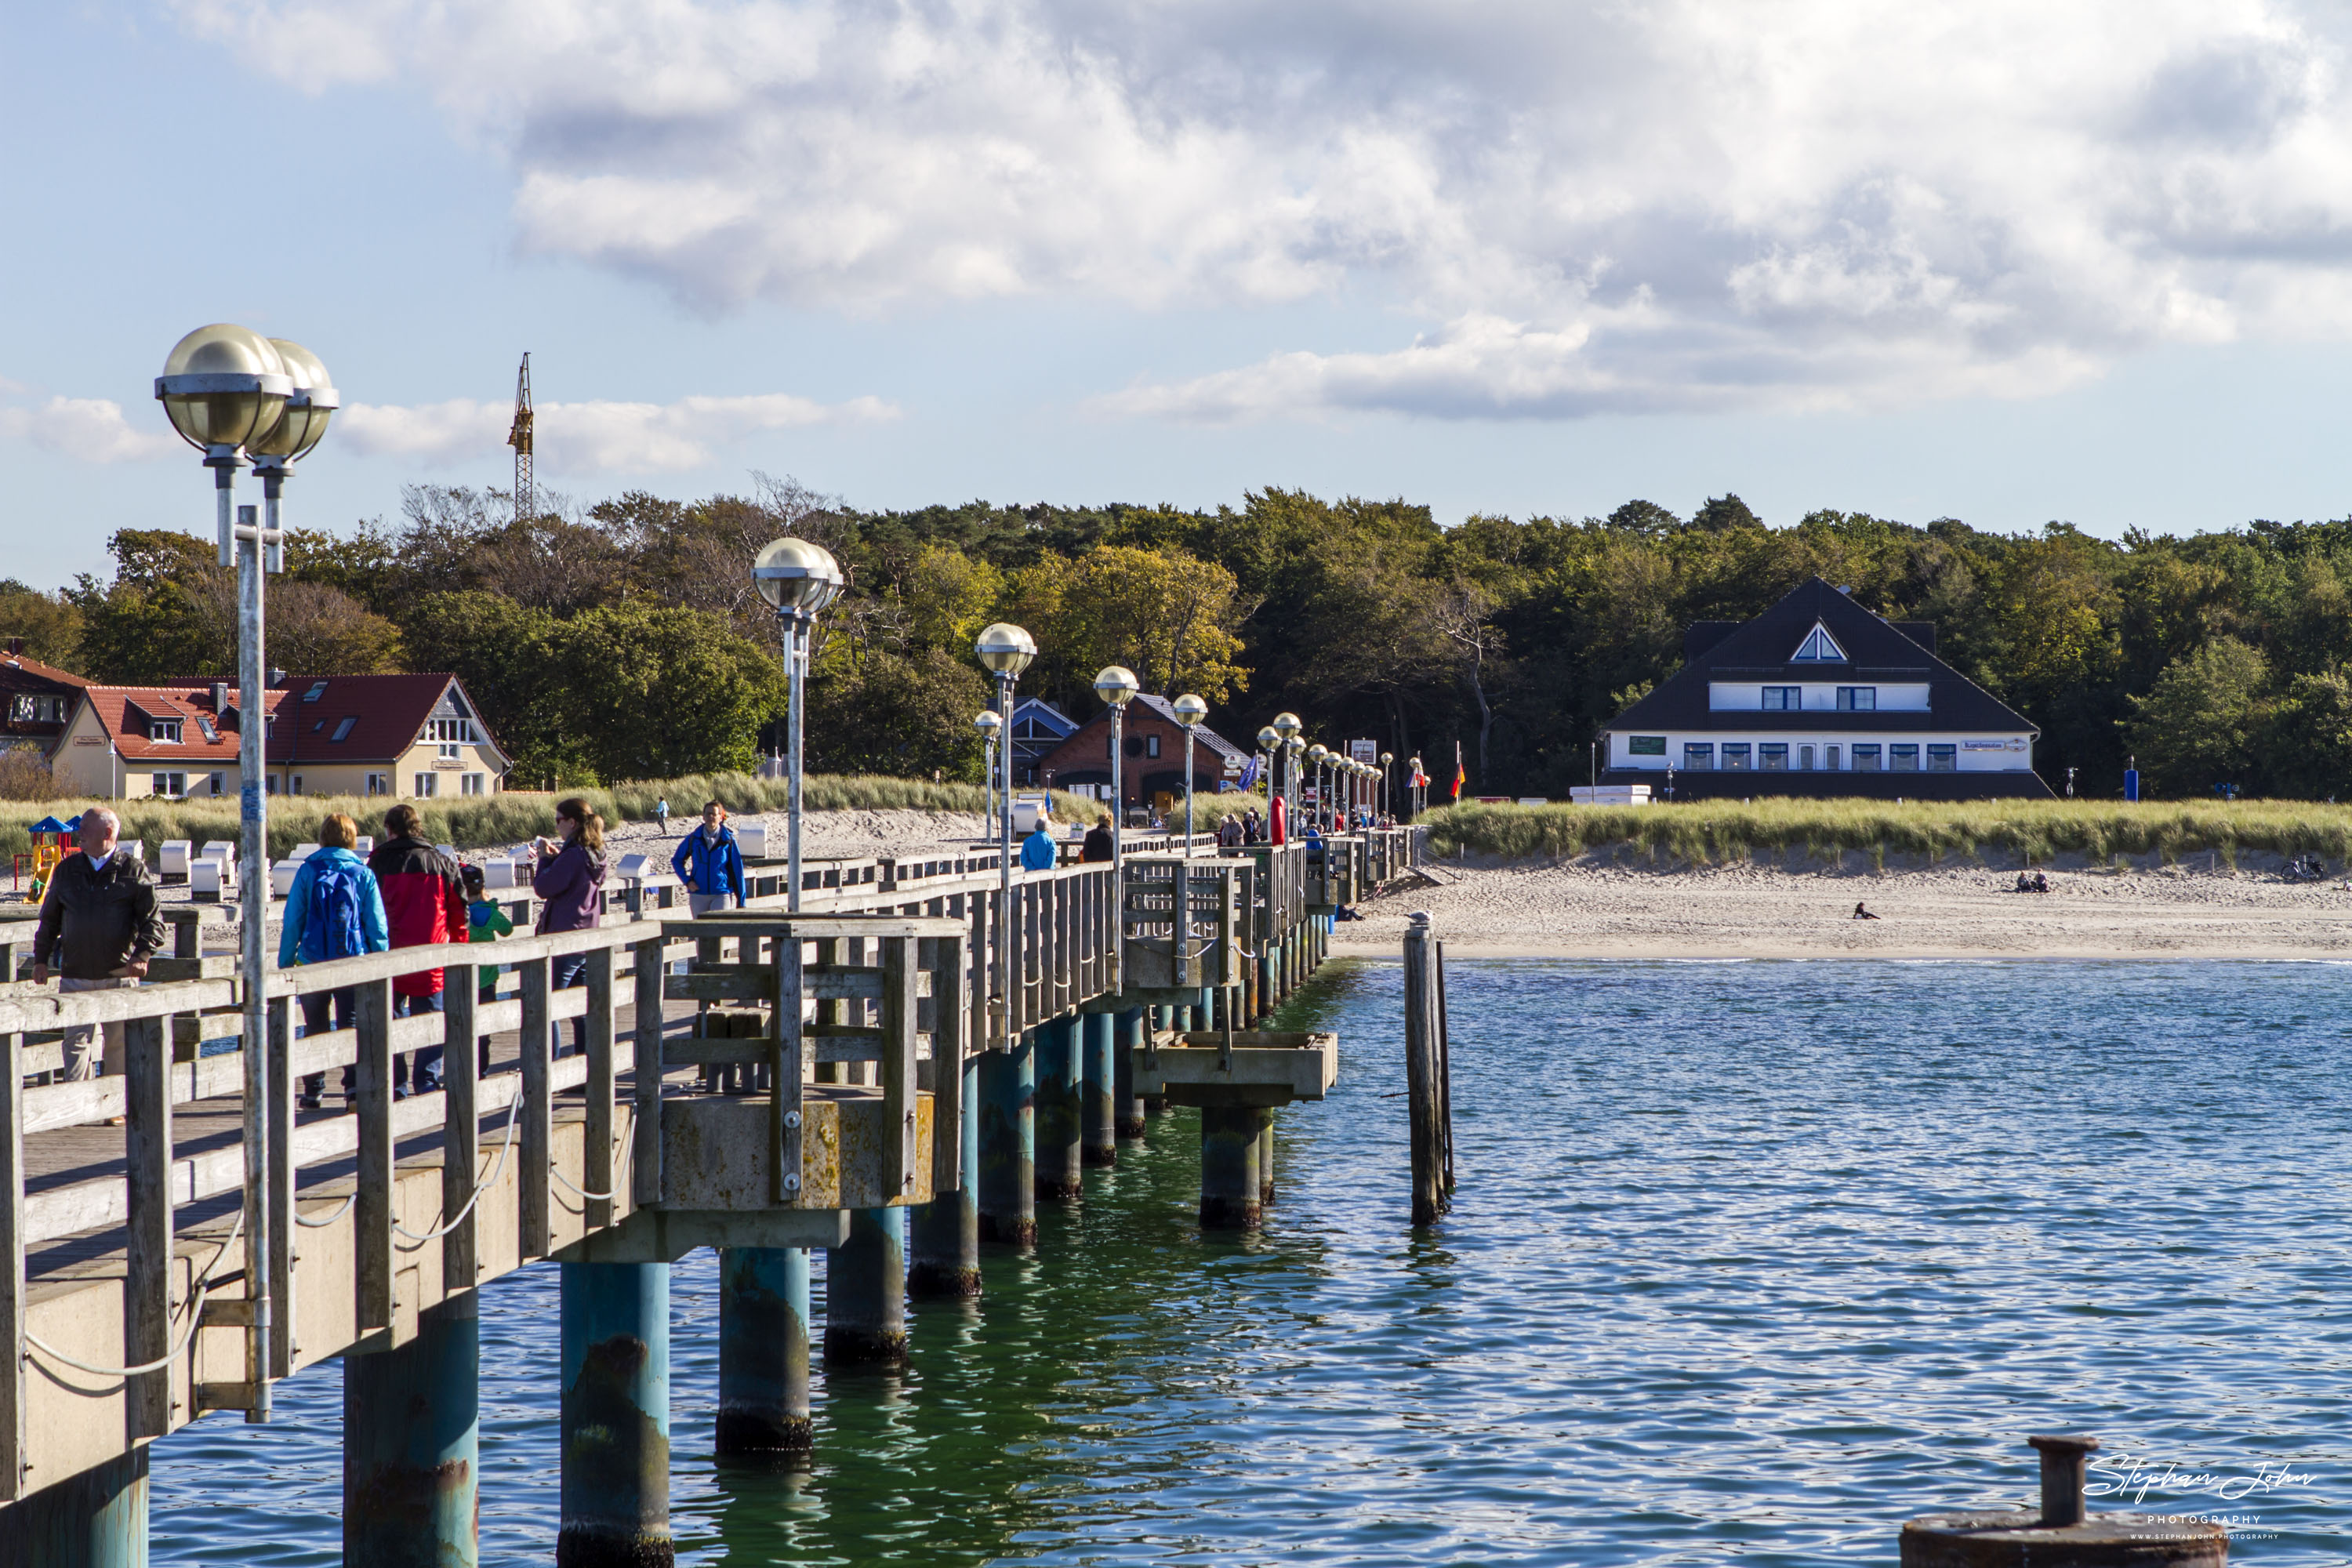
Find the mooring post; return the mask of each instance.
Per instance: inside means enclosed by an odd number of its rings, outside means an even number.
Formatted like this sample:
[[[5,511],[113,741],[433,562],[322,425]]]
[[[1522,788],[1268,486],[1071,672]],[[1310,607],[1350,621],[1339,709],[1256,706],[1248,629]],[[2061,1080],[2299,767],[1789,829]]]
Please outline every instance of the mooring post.
[[[1201,1111],[1202,1192],[1199,1220],[1203,1230],[1255,1229],[1261,1218],[1258,1112],[1255,1106],[1204,1106]]]
[[[1114,1067],[1116,1075],[1115,1103],[1118,1118],[1117,1136],[1123,1140],[1142,1138],[1146,1131],[1146,1113],[1143,1100],[1133,1093],[1134,1052],[1146,1044],[1147,1010],[1135,1006],[1116,1015]]]
[[[559,1568],[664,1568],[675,1560],[669,1521],[669,1265],[562,1263],[561,1279],[561,1510],[557,1551]]]
[[[1412,1225],[1433,1225],[1446,1207],[1442,1127],[1442,1083],[1439,1057],[1442,1030],[1435,940],[1425,914],[1415,913],[1403,939],[1405,1035],[1411,1146]]]
[[[124,1454],[28,1495],[0,1514],[0,1568],[145,1568],[149,1561],[148,1447],[142,1443]]]
[[[982,1240],[1027,1247],[1035,1244],[1034,1088],[1034,1052],[1033,1037],[1023,1036],[1009,1051],[984,1054],[981,1058],[978,1193],[978,1232]]]
[[[848,1240],[829,1255],[824,1356],[828,1366],[892,1365],[905,1361],[908,1349],[905,1302],[906,1257],[903,1207],[852,1210]]]
[[[415,1564],[470,1568],[478,1562],[478,1300],[469,1289],[420,1313],[415,1338],[394,1350],[343,1357],[343,1561],[347,1568],[409,1568]]]
[[[960,1129],[961,1179],[957,1190],[912,1209],[909,1221],[909,1265],[906,1289],[916,1297],[978,1297],[983,1285],[979,1257],[980,1077],[982,1058],[973,1057],[964,1062]]]
[[[738,1247],[719,1249],[719,1382],[714,1449],[721,1458],[751,1458],[803,1454],[812,1445],[810,1390],[810,1259],[804,1247]]]
[[[1117,1163],[1118,1126],[1121,1107],[1118,1058],[1119,1052],[1118,1016],[1107,1011],[1082,1014],[1083,1045],[1083,1160],[1087,1165],[1109,1166]]]
[[[1078,1019],[1066,1016],[1043,1026],[1036,1033],[1034,1110],[1034,1179],[1037,1198],[1048,1201],[1076,1201],[1083,1195],[1082,1070]]]

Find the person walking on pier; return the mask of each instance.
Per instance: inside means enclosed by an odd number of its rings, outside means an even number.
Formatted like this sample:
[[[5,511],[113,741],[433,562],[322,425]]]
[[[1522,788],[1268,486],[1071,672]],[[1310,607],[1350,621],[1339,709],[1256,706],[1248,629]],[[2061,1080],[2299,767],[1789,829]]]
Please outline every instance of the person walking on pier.
[[[745,876],[740,847],[731,828],[727,826],[728,812],[719,801],[707,802],[699,828],[687,835],[673,856],[673,870],[686,889],[690,918],[698,918],[730,907],[742,908],[746,901]]]
[[[604,911],[603,885],[607,875],[604,821],[583,797],[570,797],[556,804],[556,823],[562,840],[560,846],[542,839],[537,844],[540,862],[531,886],[543,905],[535,934],[549,934],[596,928]],[[550,986],[556,991],[583,985],[587,953],[559,956],[551,961]],[[573,1017],[573,1054],[585,1054],[586,1018]]]
[[[277,963],[281,969],[388,950],[391,944],[385,906],[376,877],[356,853],[357,824],[347,815],[326,816],[319,827],[320,846],[299,868],[287,900]],[[305,1037],[323,1033],[331,1026],[339,1030],[354,1026],[356,994],[352,986],[299,995]],[[325,1075],[318,1072],[300,1080],[299,1104],[303,1110],[320,1109]],[[354,1068],[342,1068],[341,1087],[347,1104],[353,1094]]]
[[[34,947],[33,981],[46,984],[54,958],[61,971],[60,993],[135,987],[145,975],[149,960],[164,942],[153,880],[142,859],[118,851],[119,818],[107,807],[86,808],[79,820],[79,854],[65,858],[52,872],[41,903]],[[65,1028],[63,1039],[64,1078],[78,1080],[94,1077],[90,1047],[100,1026],[79,1025]],[[122,1025],[104,1024],[103,1052],[107,1071],[121,1073]]]
[[[1082,864],[1110,863],[1114,857],[1114,841],[1108,816],[1096,822],[1087,831],[1082,843],[1078,858]]]
[[[388,838],[369,856],[368,866],[381,886],[393,949],[467,942],[471,920],[457,862],[421,837],[422,820],[416,807],[404,803],[390,808],[383,821]],[[395,1016],[443,1011],[444,973],[437,967],[395,977],[393,986]],[[438,1089],[445,1047],[434,1046],[415,1052],[414,1087],[418,1094]],[[394,1098],[404,1098],[412,1086],[408,1058],[394,1057]]]

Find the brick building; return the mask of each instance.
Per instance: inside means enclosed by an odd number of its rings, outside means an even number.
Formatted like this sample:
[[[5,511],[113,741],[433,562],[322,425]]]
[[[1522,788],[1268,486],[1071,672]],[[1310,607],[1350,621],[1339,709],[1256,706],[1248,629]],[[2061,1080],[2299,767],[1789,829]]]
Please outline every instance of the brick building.
[[[1127,805],[1152,805],[1163,811],[1181,801],[1185,734],[1167,699],[1140,693],[1129,703],[1125,716],[1123,782]],[[1111,781],[1109,714],[1107,709],[1084,722],[1038,761],[1036,775],[1039,784],[1107,800]],[[1194,731],[1193,787],[1196,793],[1213,793],[1238,780],[1250,757],[1203,725]]]

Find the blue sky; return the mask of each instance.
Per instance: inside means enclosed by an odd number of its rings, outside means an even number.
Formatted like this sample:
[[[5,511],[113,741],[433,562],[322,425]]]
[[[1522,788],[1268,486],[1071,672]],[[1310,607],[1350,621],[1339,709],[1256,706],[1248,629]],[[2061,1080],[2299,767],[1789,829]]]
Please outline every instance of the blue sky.
[[[773,0],[129,0],[24,8],[11,19],[0,184],[16,230],[0,260],[15,307],[0,325],[0,447],[16,479],[0,530],[12,574],[44,585],[100,566],[115,527],[209,524],[205,475],[164,433],[149,384],[181,332],[222,319],[307,342],[330,364],[348,407],[290,493],[298,521],[332,526],[396,510],[404,482],[504,483],[504,409],[526,348],[542,407],[541,484],[583,501],[633,486],[688,497],[785,475],[866,508],[963,500],[1217,503],[1265,485],[1427,501],[1449,522],[1475,510],[1598,514],[1635,495],[1683,510],[1732,489],[1774,523],[1823,505],[2019,530],[2058,517],[2105,534],[2352,513],[2336,468],[2352,363],[2352,121],[2341,12],[2252,0],[1863,7],[1816,0],[1402,4],[965,0],[856,5]]]

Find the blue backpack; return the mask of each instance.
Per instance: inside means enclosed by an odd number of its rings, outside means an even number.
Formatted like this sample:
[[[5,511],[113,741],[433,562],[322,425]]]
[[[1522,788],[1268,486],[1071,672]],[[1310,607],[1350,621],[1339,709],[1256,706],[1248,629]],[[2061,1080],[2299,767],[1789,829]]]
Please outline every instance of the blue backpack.
[[[311,963],[358,955],[365,950],[360,911],[360,873],[339,859],[320,865],[312,879],[300,947],[304,962]]]

